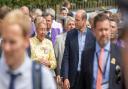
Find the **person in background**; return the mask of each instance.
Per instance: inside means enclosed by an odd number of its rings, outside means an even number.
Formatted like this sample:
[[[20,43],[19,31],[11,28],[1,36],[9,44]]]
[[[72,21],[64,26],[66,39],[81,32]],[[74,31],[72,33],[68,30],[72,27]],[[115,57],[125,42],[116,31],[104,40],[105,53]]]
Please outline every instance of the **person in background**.
[[[45,13],[48,13],[52,15],[53,19],[52,27],[50,28],[59,28],[60,29],[60,33],[63,33],[63,29],[62,24],[58,22],[55,20],[56,16],[55,10],[51,8],[49,8],[45,10]]]
[[[112,12],[110,11],[105,10],[103,13],[107,16],[110,17],[112,14]]]
[[[93,43],[94,41],[94,37],[91,31],[86,27],[86,23],[87,17],[86,11],[82,10],[78,10],[76,13],[75,20],[75,27],[77,27],[67,33],[67,37],[66,37],[64,53],[61,66],[61,77],[63,78],[64,88],[65,89],[81,89],[81,78],[80,74],[81,70],[81,58],[82,60],[81,56],[84,50],[85,50],[90,47]]]
[[[54,27],[52,27],[53,20],[53,16],[49,13],[45,13],[45,16],[44,16],[46,20],[47,24],[47,33],[46,38],[50,39],[52,41],[53,47],[54,45],[56,40],[56,36],[60,34],[60,28]]]
[[[43,11],[41,9],[37,8],[36,9],[32,9],[30,12],[30,14],[32,22],[35,22],[36,17],[41,16],[43,15]]]
[[[24,14],[29,16],[31,23],[31,31],[28,33],[30,33],[30,37],[31,37],[35,36],[35,32],[36,28],[35,30],[35,25],[33,21],[30,16],[30,12],[28,7],[26,6],[22,6],[20,9]]]
[[[66,7],[69,11],[68,12],[68,16],[74,17],[74,14],[70,11],[71,7],[71,3],[67,0],[65,0],[63,3],[63,7]]]
[[[33,9],[30,14],[32,23],[32,30],[35,31],[35,34],[32,35],[32,37],[36,35],[36,33],[35,28],[36,30],[35,21],[36,17],[38,17],[39,15],[39,17],[43,15],[43,11],[41,9],[37,8],[35,9]]]
[[[11,10],[12,9],[7,6],[4,6],[0,7],[0,25],[3,25],[1,24],[3,19],[6,15],[8,13],[11,11]],[[0,30],[0,37],[1,35],[1,28]],[[1,36],[0,38],[0,44],[1,42]]]
[[[5,16],[7,13],[11,11],[11,10],[12,9],[7,6],[2,6],[0,9],[0,20],[2,20]]]
[[[71,3],[67,0],[65,0],[63,3],[63,7],[66,7],[69,11],[71,8]]]
[[[34,22],[37,16],[37,15],[34,11],[33,9],[31,12],[30,10],[30,13],[31,21]]]
[[[96,40],[95,45],[94,45],[90,48],[89,48],[83,52],[82,59],[83,57],[81,69],[82,83],[82,88],[80,89],[124,89],[122,79],[123,81],[122,75],[122,71],[121,62],[122,58],[121,57],[121,53],[120,48],[116,45],[111,43],[110,39],[111,29],[109,17],[101,13],[102,14],[98,14],[94,19],[94,34],[96,38]]]
[[[89,18],[89,22],[90,26],[87,27],[91,28],[89,29],[93,31],[94,18],[97,14],[97,12],[93,12]]]
[[[1,7],[0,8],[0,26],[1,24],[3,19],[6,15],[7,14],[11,11],[11,10],[12,9],[7,6],[3,6]],[[0,35],[1,37],[1,28],[0,30]],[[1,39],[2,38],[0,38],[0,39]],[[0,43],[1,43],[1,42],[0,41]]]
[[[118,27],[119,34],[117,42],[117,45],[123,48],[127,47],[128,43],[127,35],[128,31],[127,29],[127,25],[125,24],[128,24],[123,22],[119,24],[119,29]]]
[[[0,58],[2,54],[1,42],[2,38],[1,37],[2,26],[2,22],[4,18],[6,15],[7,14],[11,11],[11,10],[12,9],[7,6],[2,6],[0,9]]]
[[[60,15],[62,18],[66,18],[68,16],[68,12],[69,12],[67,8],[66,7],[62,7],[60,10]]]
[[[120,31],[118,42],[117,40],[118,44],[117,45],[122,48],[122,53],[121,53],[123,58],[121,62],[122,62],[123,72],[123,76],[124,80],[125,84],[124,82],[125,86],[126,87],[121,89],[128,89],[128,76],[127,78],[128,74],[128,70],[127,72],[128,68],[128,22],[122,20],[121,26],[119,28],[119,33]]]
[[[59,18],[57,19],[59,23],[60,22],[61,23],[63,28],[63,33],[64,31],[64,27],[66,19],[68,15],[68,9],[66,7],[62,7],[60,10]]]
[[[75,28],[75,19],[73,17],[69,17],[69,15],[66,20],[65,28],[65,32],[57,36],[56,41],[54,47],[55,54],[57,62],[56,72],[57,78],[57,82],[60,82],[61,81],[60,74],[61,64],[62,60],[65,47],[65,42],[67,34],[67,32]]]
[[[47,31],[47,24],[45,18],[41,17],[37,17],[35,23],[36,21],[36,31],[37,35],[35,37],[31,38],[30,37],[30,41],[31,57],[32,59],[40,63],[41,64],[45,65],[46,67],[50,68],[53,74],[53,76],[55,76],[54,71],[54,70],[56,67],[56,61],[53,47],[52,42],[46,38],[45,38]]]
[[[41,9],[37,8],[35,9],[34,10],[35,15],[36,13],[36,17],[41,16],[43,15],[43,11]]]
[[[110,18],[111,32],[111,36],[110,34],[111,38],[111,42],[116,44],[118,37],[118,26],[117,26],[119,21],[117,16],[118,15],[114,14],[113,15],[112,14]]]
[[[125,88],[122,89],[128,89],[128,19],[127,21],[128,15],[128,1],[126,0],[118,0],[118,7],[120,11],[121,21],[120,25],[122,26],[119,26],[119,32],[120,30],[122,34],[120,34],[118,35],[122,37],[118,37],[120,38],[122,42],[120,43],[125,44],[121,46],[123,46],[122,52],[123,50],[122,54],[123,58],[122,62],[123,64],[122,63],[123,69],[123,75],[125,84]]]
[[[56,89],[56,86],[53,78],[51,73],[48,68],[44,67],[46,66],[34,65],[36,63],[31,61],[33,60],[29,58],[26,52],[26,48],[28,47],[29,43],[29,31],[31,27],[31,23],[28,16],[23,14],[20,10],[13,10],[7,14],[3,20],[2,25],[3,23],[2,29],[3,27],[2,34],[2,46],[3,54],[0,61],[0,88],[3,89]],[[36,75],[39,74],[39,76]],[[37,78],[38,76],[38,80]]]
[[[26,6],[22,6],[20,9],[23,13],[29,16],[29,14],[30,12],[28,7]]]

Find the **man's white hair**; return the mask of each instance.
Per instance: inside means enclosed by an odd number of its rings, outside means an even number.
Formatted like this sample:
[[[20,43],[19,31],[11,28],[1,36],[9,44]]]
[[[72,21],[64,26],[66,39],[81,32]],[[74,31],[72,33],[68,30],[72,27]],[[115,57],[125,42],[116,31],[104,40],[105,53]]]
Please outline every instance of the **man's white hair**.
[[[54,17],[55,17],[55,10],[51,8],[49,8],[44,11],[47,13],[48,13]]]
[[[38,8],[34,10],[34,13],[38,16],[42,16],[43,12],[41,9]]]

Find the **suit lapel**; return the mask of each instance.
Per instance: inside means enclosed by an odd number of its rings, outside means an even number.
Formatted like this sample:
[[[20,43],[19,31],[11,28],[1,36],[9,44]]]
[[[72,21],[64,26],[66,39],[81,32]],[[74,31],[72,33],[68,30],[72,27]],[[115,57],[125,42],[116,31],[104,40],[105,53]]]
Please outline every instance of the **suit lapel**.
[[[75,36],[74,43],[77,54],[77,59],[79,59],[79,47],[78,36],[78,32],[77,29],[74,35],[75,35],[74,38]]]
[[[87,29],[87,31],[85,39],[85,45],[84,50],[91,48],[95,45],[95,39],[91,31]]]
[[[111,44],[111,48],[110,55],[111,55],[110,60],[110,69],[109,80],[109,84],[112,84],[112,80],[114,75],[115,75],[115,68],[116,62],[114,50],[114,46],[113,48],[114,45]],[[110,85],[109,89],[112,89],[110,87],[113,85]]]
[[[86,65],[85,63],[86,67],[85,65],[85,71],[87,71],[86,74],[88,75],[85,75],[87,83],[86,81],[87,85],[88,88],[86,89],[92,89],[93,79],[93,68],[94,64],[93,66],[94,60],[95,46],[94,46],[91,48],[87,49],[85,54],[87,55],[85,55],[86,59],[85,57],[86,61]]]
[[[89,31],[87,30],[85,39],[85,43],[84,50],[86,49],[89,44],[90,39],[89,35]]]
[[[71,48],[73,53],[74,51],[74,54],[75,58],[71,60],[75,60],[73,61],[77,63],[75,64],[78,64],[79,58],[79,49],[78,36],[78,30],[76,29],[74,29],[74,31],[72,35],[71,36]],[[77,68],[77,65],[74,66]]]
[[[91,54],[90,58],[91,56],[90,60],[91,58],[90,63],[90,70],[92,80],[91,78],[91,84],[94,84],[93,83],[93,69],[94,63],[93,65],[94,61],[94,57],[95,49],[96,48],[92,49],[92,53],[89,54]],[[92,65],[92,66],[91,67],[91,65]],[[91,85],[91,86],[92,86],[93,85]]]
[[[114,66],[113,66],[115,63],[113,58],[115,58],[113,51],[113,47],[111,43],[111,47],[110,56],[111,54],[110,61],[110,75],[111,73],[114,68]]]

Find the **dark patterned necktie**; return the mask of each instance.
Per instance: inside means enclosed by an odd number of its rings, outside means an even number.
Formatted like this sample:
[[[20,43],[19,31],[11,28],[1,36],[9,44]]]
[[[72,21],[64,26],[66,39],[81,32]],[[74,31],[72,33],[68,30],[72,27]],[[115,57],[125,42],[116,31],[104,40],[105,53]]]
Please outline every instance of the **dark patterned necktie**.
[[[15,89],[15,81],[17,77],[21,75],[21,73],[16,74],[10,73],[9,72],[10,78],[10,82],[9,89]]]

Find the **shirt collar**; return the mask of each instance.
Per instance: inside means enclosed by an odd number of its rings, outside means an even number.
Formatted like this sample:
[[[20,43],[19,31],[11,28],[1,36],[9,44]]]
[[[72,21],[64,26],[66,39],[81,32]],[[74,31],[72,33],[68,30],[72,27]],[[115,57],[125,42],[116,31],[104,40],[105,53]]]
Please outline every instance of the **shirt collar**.
[[[86,35],[87,29],[88,28],[86,28],[83,33],[78,30],[78,34],[82,34]]]
[[[110,51],[110,41],[105,45],[104,50],[106,51]],[[102,49],[101,48],[98,43],[97,41],[96,44],[96,52],[98,52]]]
[[[36,42],[40,43],[39,39],[38,39],[36,35],[34,38],[36,41]]]
[[[34,38],[38,44],[39,43],[44,42],[46,38],[44,38],[41,42],[37,37],[36,35]]]
[[[14,74],[19,74],[17,73],[25,74],[23,73],[27,71],[25,70],[29,70],[26,68],[29,68],[31,63],[31,59],[28,57],[27,52],[25,55],[24,62],[20,67],[15,70],[12,71],[8,66],[5,61],[5,59],[3,55],[1,58],[3,67],[5,71],[5,72],[9,73],[7,72],[12,72]]]

